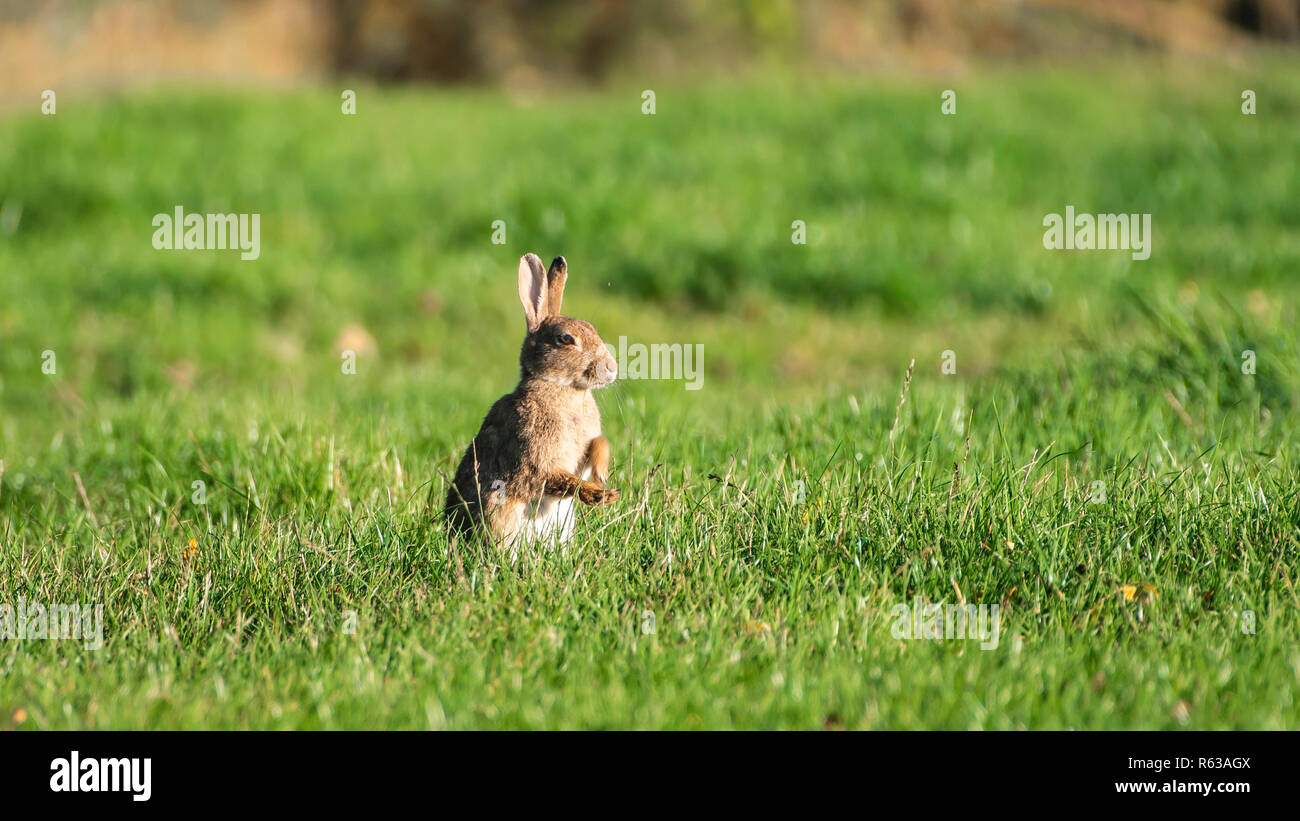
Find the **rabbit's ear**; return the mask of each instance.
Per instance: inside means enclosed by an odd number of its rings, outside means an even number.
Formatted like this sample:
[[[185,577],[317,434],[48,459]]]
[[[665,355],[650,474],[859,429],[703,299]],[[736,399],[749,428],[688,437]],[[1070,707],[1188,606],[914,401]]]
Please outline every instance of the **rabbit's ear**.
[[[531,252],[521,258],[518,270],[518,291],[520,300],[523,305],[529,332],[536,331],[547,314],[546,276],[540,258]]]
[[[547,274],[547,310],[549,316],[560,316],[563,294],[567,277],[567,263],[563,256],[557,256],[553,261]]]

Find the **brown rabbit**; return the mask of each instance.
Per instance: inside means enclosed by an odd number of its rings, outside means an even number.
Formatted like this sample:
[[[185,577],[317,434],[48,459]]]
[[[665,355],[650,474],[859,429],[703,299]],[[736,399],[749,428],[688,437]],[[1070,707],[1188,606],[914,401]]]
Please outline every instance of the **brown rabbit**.
[[[464,535],[479,526],[494,539],[511,546],[547,539],[570,540],[574,526],[573,497],[591,506],[616,501],[620,492],[604,488],[609,472],[610,445],[601,432],[600,414],[591,390],[611,384],[617,376],[617,364],[591,323],[559,315],[568,271],[564,257],[556,257],[546,272],[535,253],[522,256],[518,271],[518,289],[528,325],[520,356],[521,378],[514,392],[499,399],[491,408],[460,463],[444,509],[452,532]]]

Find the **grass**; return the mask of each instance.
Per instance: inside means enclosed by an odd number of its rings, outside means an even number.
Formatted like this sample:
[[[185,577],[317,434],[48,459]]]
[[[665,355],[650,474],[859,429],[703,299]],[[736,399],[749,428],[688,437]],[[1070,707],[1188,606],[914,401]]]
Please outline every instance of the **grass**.
[[[1294,196],[1300,78],[1266,58],[1240,67],[1137,64],[1101,69],[985,71],[959,81],[959,115],[939,116],[939,91],[958,82],[763,77],[658,90],[658,114],[640,115],[640,85],[533,100],[484,93],[360,88],[356,117],[339,115],[337,90],[153,93],[98,100],[61,93],[55,117],[9,112],[0,121],[0,303],[0,601],[102,602],[106,646],[92,652],[76,642],[0,641],[0,728],[1297,728],[1297,546],[1300,541],[1300,344],[1295,333],[1300,210]],[[447,478],[490,402],[513,386],[522,323],[512,273],[522,251],[567,255],[572,271],[566,307],[615,340],[704,344],[704,389],[672,381],[625,381],[599,395],[623,501],[584,517],[568,551],[527,553],[515,564],[478,544],[451,550],[437,520]],[[1080,211],[1151,211],[1157,229],[1152,257],[1043,250],[1041,217],[1073,203]],[[188,210],[262,213],[261,260],[241,263],[234,252],[154,252],[150,219],[180,204]],[[915,599],[1000,605],[1000,646],[894,639],[892,608]],[[1258,91],[1260,114],[1239,114],[1241,88]],[[361,350],[355,376],[340,372],[340,348]],[[810,244],[790,243],[792,220],[808,222]],[[507,222],[507,244],[490,244],[495,219]],[[1257,373],[1241,373],[1244,350],[1255,351]],[[57,373],[41,373],[45,350],[56,352]],[[956,375],[941,372],[944,350],[956,354]]]

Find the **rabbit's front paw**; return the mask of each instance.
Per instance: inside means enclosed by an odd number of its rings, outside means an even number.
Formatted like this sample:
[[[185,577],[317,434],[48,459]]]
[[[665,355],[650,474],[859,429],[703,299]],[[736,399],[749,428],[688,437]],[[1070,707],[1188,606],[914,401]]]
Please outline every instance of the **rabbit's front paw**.
[[[592,482],[584,482],[579,491],[579,498],[585,504],[593,506],[612,503],[619,499],[621,493],[615,488],[602,488]]]

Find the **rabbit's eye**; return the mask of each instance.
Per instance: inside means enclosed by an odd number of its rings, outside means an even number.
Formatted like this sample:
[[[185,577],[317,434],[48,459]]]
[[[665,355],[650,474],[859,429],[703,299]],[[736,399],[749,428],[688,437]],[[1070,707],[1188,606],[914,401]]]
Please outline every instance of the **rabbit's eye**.
[[[561,344],[568,345],[575,345],[575,340],[573,336],[567,333],[561,333],[558,338],[558,340]]]

